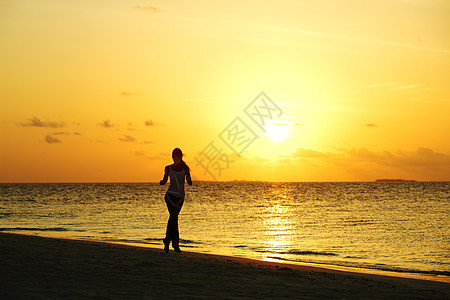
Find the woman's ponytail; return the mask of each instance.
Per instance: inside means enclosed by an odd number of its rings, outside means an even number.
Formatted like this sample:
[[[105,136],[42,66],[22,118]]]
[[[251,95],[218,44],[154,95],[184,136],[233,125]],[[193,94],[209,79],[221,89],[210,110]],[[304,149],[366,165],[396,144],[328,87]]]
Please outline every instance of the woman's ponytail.
[[[186,168],[189,172],[190,170],[189,166],[185,163],[183,159],[181,161],[185,169]]]

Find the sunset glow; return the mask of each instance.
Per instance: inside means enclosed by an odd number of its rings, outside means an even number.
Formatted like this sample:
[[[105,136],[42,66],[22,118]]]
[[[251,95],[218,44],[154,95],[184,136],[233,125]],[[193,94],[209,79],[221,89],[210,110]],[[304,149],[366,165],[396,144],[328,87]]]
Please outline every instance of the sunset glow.
[[[287,138],[290,137],[290,125],[288,124],[279,123],[275,122],[271,122],[266,125],[265,127],[265,131],[264,135],[268,137],[273,141],[278,142],[282,141]]]
[[[400,178],[420,180],[450,180],[450,81],[450,6],[447,1],[434,0],[426,1],[288,1],[275,2],[199,1],[85,1],[3,1],[0,5],[0,137],[0,182],[148,182],[162,179],[164,166],[172,163],[171,152],[176,146],[182,149],[194,180],[339,181],[372,181],[378,178]],[[218,137],[237,116],[257,136],[242,153],[235,153]],[[229,155],[228,165],[213,179],[196,160],[211,141]],[[264,131],[243,111],[263,91],[281,110],[265,111],[269,120]]]

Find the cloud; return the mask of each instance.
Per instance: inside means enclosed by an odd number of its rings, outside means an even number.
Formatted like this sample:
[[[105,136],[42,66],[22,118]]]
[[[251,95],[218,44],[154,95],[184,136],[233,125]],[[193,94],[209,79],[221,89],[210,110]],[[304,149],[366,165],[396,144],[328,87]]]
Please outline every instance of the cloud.
[[[124,91],[120,93],[122,94],[120,95],[125,96],[136,96],[141,94],[138,92],[126,92]]]
[[[157,122],[154,121],[150,119],[151,120],[147,120],[144,122],[145,126],[151,127],[154,126],[158,126],[162,125],[161,123]]]
[[[155,124],[156,123],[152,120],[148,120],[144,122],[145,126],[154,126]]]
[[[379,126],[373,123],[366,123],[365,126],[368,127],[376,127]]]
[[[347,150],[346,153],[348,157],[346,159],[354,161],[367,162],[382,163],[388,159],[390,159],[393,157],[392,153],[387,151],[381,152],[376,153],[378,152],[371,151],[365,148],[359,148],[361,149],[357,149]]]
[[[413,151],[400,150],[393,152],[388,151],[376,152],[371,151],[364,148],[357,150],[352,150],[348,152],[350,156],[356,159],[363,160],[367,162],[371,162],[376,164],[388,166],[412,169],[420,169],[424,168],[435,169],[447,169],[450,173],[450,155],[433,151],[432,149],[421,147]]]
[[[135,150],[137,151],[133,151],[133,155],[137,156],[144,159],[153,160],[167,160],[167,159],[170,155],[166,153],[161,153],[149,155],[147,151],[141,150]]]
[[[137,140],[131,136],[127,135],[122,136],[124,137],[119,138],[120,141],[127,142],[134,142]]]
[[[332,157],[335,156],[331,153],[320,152],[315,150],[302,148],[303,147],[299,147],[292,155],[293,157],[302,158],[325,158]]]
[[[390,151],[373,151],[366,148],[350,149],[342,149],[332,152],[323,152],[299,147],[289,155],[278,155],[278,162],[283,165],[290,166],[297,166],[304,170],[308,170],[308,174],[320,180],[327,173],[341,174],[340,180],[363,178],[367,179],[386,178],[403,178],[421,180],[450,180],[450,153],[446,154],[437,152],[429,148],[421,147],[411,151],[404,150]]]
[[[157,7],[153,6],[140,6],[139,5],[132,7],[135,9],[137,9],[149,12],[157,12],[161,10]]]
[[[127,129],[127,130],[132,131],[136,131],[137,130],[132,122],[128,122],[128,126],[129,126]]]
[[[133,154],[137,156],[145,156],[146,152],[144,151],[134,151]]]
[[[119,125],[115,124],[114,124],[108,119],[100,123],[98,123],[98,126],[106,128],[112,128]]]
[[[315,36],[325,38],[329,38],[339,40],[371,44],[376,44],[394,47],[398,47],[405,48],[430,51],[450,54],[450,50],[442,48],[428,47],[423,46],[419,44],[397,42],[392,40],[384,40],[364,37],[360,36],[356,36],[341,34],[337,34],[328,32],[303,29],[288,27],[268,27],[265,25],[259,27],[265,31],[269,30],[274,31],[293,33],[310,36]]]
[[[368,85],[367,88],[390,88],[396,86],[397,86],[401,83],[397,82],[393,82],[389,81],[390,82],[385,82],[373,84]]]
[[[336,152],[323,152],[299,147],[295,152],[291,153],[290,157],[294,159],[301,158],[307,158],[311,159],[320,158],[332,158],[336,161],[355,162],[359,162],[370,163],[387,166],[401,167],[405,166],[412,167],[435,167],[439,168],[443,167],[450,168],[450,155],[433,151],[432,149],[421,147],[413,151],[399,150],[393,152],[391,151],[379,151],[379,152],[368,150],[367,148],[351,149],[350,150],[342,149]]]
[[[434,86],[428,86],[422,83],[400,82],[386,81],[388,82],[383,82],[367,85],[366,88],[374,90],[378,92],[388,92],[396,94],[396,98],[423,104],[440,102],[434,97],[430,96],[430,91],[438,91],[440,87]],[[448,102],[448,98],[443,101]]]
[[[401,84],[403,85],[398,85],[392,88],[396,90],[416,90],[424,85],[420,84]]]
[[[162,153],[152,155],[150,156],[145,157],[149,160],[157,160],[166,159],[171,156],[169,153],[165,153],[161,152]]]
[[[19,122],[19,125],[23,127],[42,127],[59,128],[66,127],[66,124],[63,122],[42,121],[36,117],[34,117],[25,122]]]
[[[45,140],[46,142],[51,144],[54,143],[60,143],[61,141],[57,138],[53,137],[50,135],[46,135]]]
[[[61,131],[59,132],[54,132],[50,135],[71,135],[71,133],[69,132],[65,132]],[[72,134],[74,135],[81,136],[82,134],[78,132],[73,132]]]
[[[368,85],[365,87],[372,89],[386,89],[409,92],[426,92],[436,90],[439,88],[432,86],[424,86],[424,84],[420,83],[407,83],[397,82],[387,81],[389,82],[384,82],[373,84]]]

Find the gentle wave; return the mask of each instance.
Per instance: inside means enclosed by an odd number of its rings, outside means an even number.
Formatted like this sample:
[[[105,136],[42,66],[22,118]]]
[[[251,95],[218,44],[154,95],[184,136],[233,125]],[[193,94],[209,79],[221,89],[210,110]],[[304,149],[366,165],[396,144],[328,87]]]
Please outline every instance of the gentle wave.
[[[0,213],[0,220],[2,218],[6,218],[11,216],[12,215],[14,214],[12,213]]]
[[[180,237],[180,244],[201,244],[198,242],[186,239],[181,239]],[[150,243],[154,242],[158,242],[158,244],[162,242],[163,238],[145,238],[144,241],[149,241]]]
[[[302,251],[290,250],[292,251],[283,252],[286,254],[303,255],[314,255],[331,256],[338,256],[338,254],[334,253],[327,252],[313,251]]]
[[[368,269],[382,271],[401,273],[405,273],[427,275],[441,276],[450,277],[450,271],[426,270],[421,270],[402,268],[395,267],[383,266],[379,264],[375,265],[367,264],[361,264],[338,262],[335,261],[331,262],[318,262],[314,261],[315,264],[332,265],[344,267],[358,268],[363,269]],[[286,258],[274,256],[269,256],[269,258],[290,262],[297,262],[302,263],[309,262],[311,261],[306,261]]]
[[[367,225],[371,225],[376,224],[375,220],[344,220],[343,223],[344,226],[356,226]]]
[[[13,228],[0,228],[0,231],[55,231],[60,232],[69,231],[68,229],[59,227],[51,228],[37,228],[19,227],[15,227]]]
[[[283,251],[270,251],[260,250],[256,250],[256,252],[263,253],[283,254],[289,254],[302,256],[301,255],[307,256],[305,255],[322,256],[339,256],[338,254],[329,252],[313,251],[301,251],[297,250]],[[243,245],[238,245],[240,246],[234,246],[237,247],[247,247]]]

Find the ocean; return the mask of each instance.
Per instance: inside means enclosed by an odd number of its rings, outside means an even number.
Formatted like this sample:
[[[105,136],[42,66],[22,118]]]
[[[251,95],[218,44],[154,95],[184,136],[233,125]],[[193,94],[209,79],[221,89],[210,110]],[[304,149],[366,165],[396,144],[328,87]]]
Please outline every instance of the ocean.
[[[186,194],[184,205],[179,216],[180,245],[183,250],[293,263],[305,263],[377,273],[383,272],[400,276],[448,280],[450,276],[450,182],[341,182],[337,183],[267,182],[194,182],[193,186],[185,186]],[[163,197],[169,185],[161,186],[157,183],[48,183],[44,184],[0,184],[0,231],[22,233],[51,237],[70,238],[127,243],[163,248],[162,240],[165,234],[168,212]]]

